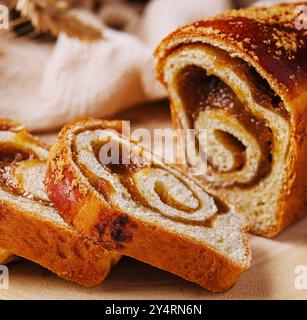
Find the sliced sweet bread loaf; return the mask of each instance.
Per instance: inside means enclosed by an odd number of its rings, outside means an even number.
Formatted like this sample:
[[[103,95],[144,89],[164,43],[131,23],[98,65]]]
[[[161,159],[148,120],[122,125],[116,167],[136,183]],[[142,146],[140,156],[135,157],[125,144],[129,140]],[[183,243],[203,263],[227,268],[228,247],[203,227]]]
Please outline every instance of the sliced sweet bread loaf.
[[[250,251],[246,234],[244,218],[238,214],[231,208],[211,196],[193,180],[175,168],[168,166],[148,151],[136,144],[131,142],[117,132],[118,123],[92,119],[71,123],[63,128],[53,149],[49,160],[46,184],[49,198],[66,221],[109,250],[114,250],[173,273],[213,291],[222,291],[230,288],[238,278],[250,265]],[[109,148],[119,155],[107,162]]]
[[[0,246],[6,249],[5,263],[9,257],[8,252],[35,262],[68,280],[76,282],[86,286],[94,286],[100,284],[107,276],[111,268],[119,259],[119,255],[105,251],[102,247],[85,237],[66,224],[50,203],[45,192],[44,182],[46,169],[46,162],[49,151],[33,137],[21,126],[14,122],[6,120],[0,120]]]

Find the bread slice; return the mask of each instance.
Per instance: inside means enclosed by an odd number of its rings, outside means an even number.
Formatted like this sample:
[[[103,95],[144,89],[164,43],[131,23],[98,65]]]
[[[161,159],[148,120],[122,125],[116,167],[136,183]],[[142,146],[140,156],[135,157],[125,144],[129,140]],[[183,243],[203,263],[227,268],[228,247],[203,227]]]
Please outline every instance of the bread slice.
[[[44,180],[46,169],[46,161],[49,151],[35,139],[25,131],[23,127],[14,122],[6,120],[0,120],[0,246],[7,249],[3,257],[7,263],[8,252],[38,263],[65,279],[79,283],[85,286],[94,286],[100,284],[107,276],[111,268],[119,259],[119,255],[107,252],[102,247],[97,245],[77,232],[63,221],[49,201],[45,192]]]
[[[199,138],[196,142],[208,157],[206,173],[197,177],[200,183],[225,201],[232,204],[247,217],[251,231],[262,236],[271,237],[275,236],[291,223],[307,212],[307,172],[306,168],[307,146],[307,66],[306,62],[307,50],[307,35],[306,30],[295,27],[298,5],[304,3],[287,3],[267,8],[257,7],[228,11],[216,17],[194,23],[179,29],[164,40],[156,52],[158,77],[169,93],[174,125],[176,129],[185,129],[207,130],[207,144]]]
[[[151,153],[125,138],[116,131],[121,123],[91,119],[71,123],[63,128],[56,144],[52,149],[49,161],[46,184],[49,197],[64,219],[109,250],[113,250],[171,272],[181,277],[194,282],[212,291],[223,291],[230,288],[238,278],[250,265],[250,251],[246,234],[244,218],[208,194],[196,183],[177,169],[166,165]],[[111,163],[107,161],[110,149],[116,155]]]

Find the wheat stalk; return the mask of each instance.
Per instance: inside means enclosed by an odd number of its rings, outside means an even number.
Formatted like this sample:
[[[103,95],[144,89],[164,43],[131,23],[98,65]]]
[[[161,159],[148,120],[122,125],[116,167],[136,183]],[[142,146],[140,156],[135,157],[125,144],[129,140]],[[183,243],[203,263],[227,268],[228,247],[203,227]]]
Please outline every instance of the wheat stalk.
[[[18,0],[16,4],[16,10],[20,12],[22,16],[27,17],[38,32],[48,32],[56,36],[62,32],[71,37],[84,41],[95,41],[102,38],[102,34],[100,30],[92,25],[89,24],[82,21],[74,14],[69,9],[69,5],[68,1],[44,0]]]

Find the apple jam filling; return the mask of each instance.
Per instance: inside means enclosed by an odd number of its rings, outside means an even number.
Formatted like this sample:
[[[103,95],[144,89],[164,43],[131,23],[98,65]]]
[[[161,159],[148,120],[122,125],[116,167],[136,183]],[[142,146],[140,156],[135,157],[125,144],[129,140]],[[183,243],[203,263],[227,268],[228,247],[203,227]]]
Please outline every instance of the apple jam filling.
[[[264,119],[256,116],[246,107],[244,103],[227,84],[215,76],[207,74],[203,68],[191,64],[182,69],[176,77],[178,94],[183,103],[190,128],[207,129],[207,143],[198,143],[206,146],[208,166],[206,177],[208,183],[213,185],[228,184],[240,186],[251,187],[270,174],[272,165],[272,150],[274,143],[273,132]],[[254,91],[255,101],[278,111],[282,117],[288,117],[282,103],[267,86],[264,80],[254,79],[258,89]],[[250,77],[257,77],[252,72]],[[241,176],[239,172],[245,172]]]
[[[166,166],[149,152],[139,146],[124,139],[119,135],[106,130],[96,130],[92,131],[78,132],[73,141],[72,146],[74,161],[84,176],[86,176],[91,185],[103,198],[108,206],[133,213],[139,212],[140,216],[148,217],[158,214],[175,221],[179,221],[186,224],[195,224],[211,226],[211,219],[218,214],[219,210],[214,200],[202,189],[195,183],[191,181],[181,173]],[[102,148],[106,151],[101,152]]]
[[[50,205],[50,204],[45,191],[44,180],[46,169],[46,163],[38,159],[34,153],[23,150],[19,150],[11,147],[2,148],[0,151],[0,184],[2,189],[8,191],[8,192],[17,196],[23,196],[46,205]]]

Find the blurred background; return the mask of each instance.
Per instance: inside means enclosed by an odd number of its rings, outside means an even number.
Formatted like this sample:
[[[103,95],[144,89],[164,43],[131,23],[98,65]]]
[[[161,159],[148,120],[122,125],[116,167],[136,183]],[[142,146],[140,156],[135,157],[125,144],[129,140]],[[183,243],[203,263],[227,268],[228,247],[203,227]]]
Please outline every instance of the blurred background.
[[[150,104],[147,108],[138,107],[134,113],[137,117],[141,115],[143,120],[155,116],[158,122],[160,111],[152,103],[166,98],[166,94],[155,79],[153,51],[163,37],[180,26],[221,12],[228,9],[251,5],[254,1],[248,0],[82,0],[59,1],[49,0],[15,0],[1,2],[0,13],[5,14],[5,4],[9,9],[9,29],[0,29],[0,117],[9,117],[26,123],[32,132],[50,132],[58,129],[70,120],[89,116],[106,118],[119,117],[119,113],[139,105]],[[259,5],[268,5],[282,1],[261,1]]]

